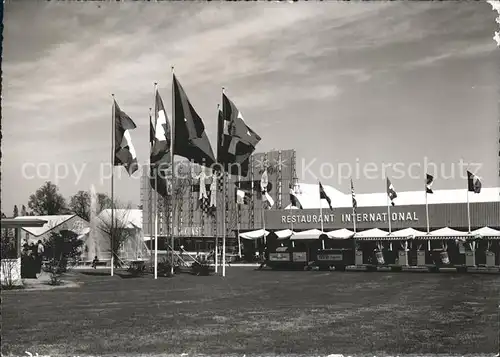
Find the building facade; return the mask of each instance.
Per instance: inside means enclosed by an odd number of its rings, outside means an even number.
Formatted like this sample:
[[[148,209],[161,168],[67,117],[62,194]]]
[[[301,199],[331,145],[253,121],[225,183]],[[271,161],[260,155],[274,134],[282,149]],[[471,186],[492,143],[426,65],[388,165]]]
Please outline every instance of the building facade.
[[[260,182],[264,166],[268,168],[269,185],[268,192],[275,202],[274,209],[281,209],[289,205],[289,185],[296,181],[295,173],[296,159],[295,150],[280,150],[254,154],[250,159],[250,170],[246,177],[226,176],[226,185],[225,196],[222,187],[222,179],[218,181],[216,201],[216,208],[213,213],[205,213],[201,208],[201,203],[199,191],[199,180],[195,177],[200,171],[199,167],[184,185],[181,197],[175,200],[174,236],[178,238],[195,239],[211,239],[222,236],[224,212],[226,220],[225,225],[228,236],[235,237],[234,231],[241,230],[248,230],[260,228],[264,223],[264,212],[260,190]],[[148,172],[144,172],[141,182],[141,203],[143,210],[143,228],[145,236],[150,238],[154,233],[153,227],[154,217],[154,193],[151,188]],[[170,237],[169,212],[169,203],[164,199],[158,196],[158,236],[165,237]],[[239,207],[236,203],[236,190],[237,186],[253,192],[249,204]],[[210,176],[205,183],[209,186],[213,180]],[[224,201],[228,202],[225,208]]]
[[[175,201],[174,229],[173,234],[176,239],[176,248],[191,241],[198,242],[196,249],[211,249],[216,237],[221,238],[224,225],[229,246],[235,244],[239,233],[263,229],[270,231],[289,229],[300,231],[321,227],[321,214],[323,218],[323,229],[328,230],[345,228],[360,231],[375,228],[389,231],[389,216],[391,231],[410,227],[423,231],[448,227],[467,232],[470,218],[471,230],[487,226],[496,229],[500,229],[500,215],[499,188],[483,188],[480,194],[469,193],[465,190],[435,190],[434,194],[429,196],[427,216],[424,190],[417,192],[399,192],[395,207],[387,208],[387,193],[357,194],[358,207],[354,213],[351,206],[351,195],[324,184],[325,191],[331,197],[334,210],[330,209],[324,200],[319,200],[319,192],[317,184],[299,184],[296,175],[296,154],[294,150],[282,150],[255,154],[251,157],[249,174],[245,177],[227,177],[225,194],[222,189],[222,182],[218,182],[216,205],[214,214],[207,214],[200,207],[199,181],[195,175],[190,176],[189,181],[184,185],[182,194]],[[141,184],[141,202],[143,209],[143,229],[146,239],[154,235],[154,195],[146,172]],[[164,249],[165,238],[170,237],[170,220],[168,203],[162,198],[158,198],[158,232],[160,249]],[[271,209],[264,209],[260,192],[260,180],[264,167],[268,168],[269,182],[268,191],[275,203]],[[238,186],[253,192],[250,201],[245,205],[237,205],[236,200],[236,190]],[[297,196],[304,209],[288,209],[290,205],[290,187],[298,188]],[[207,178],[207,191],[212,179]],[[224,208],[224,201],[228,202]]]

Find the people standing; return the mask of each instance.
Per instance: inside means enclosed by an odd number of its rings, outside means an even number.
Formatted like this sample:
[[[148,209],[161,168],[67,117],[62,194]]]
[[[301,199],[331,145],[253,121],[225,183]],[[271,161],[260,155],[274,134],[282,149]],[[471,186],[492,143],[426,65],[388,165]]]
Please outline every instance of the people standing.
[[[36,256],[37,262],[36,260],[37,266],[37,273],[40,274],[42,269],[42,265],[44,253],[45,251],[44,246],[41,240],[38,240],[36,248]]]

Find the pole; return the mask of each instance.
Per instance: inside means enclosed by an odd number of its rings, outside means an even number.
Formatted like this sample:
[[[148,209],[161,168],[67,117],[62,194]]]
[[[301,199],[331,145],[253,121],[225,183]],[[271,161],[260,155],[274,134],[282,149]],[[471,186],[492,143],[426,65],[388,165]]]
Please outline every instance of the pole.
[[[390,235],[392,231],[391,228],[391,216],[390,207],[391,205],[389,196],[387,191],[387,200],[388,216],[388,221],[389,233]]]
[[[218,219],[217,221],[218,215],[217,209],[216,207],[215,214],[213,220],[213,221],[215,225],[215,257],[214,261],[215,267],[215,273],[218,273],[218,269],[219,261],[218,257],[219,253],[218,246]],[[213,181],[218,179],[217,175],[215,171],[212,171],[212,177]],[[219,116],[220,107],[219,103],[217,106],[217,113]],[[218,189],[216,189],[214,193],[217,196]],[[217,185],[217,182],[215,184]]]
[[[237,215],[237,237],[238,251],[238,255],[241,260],[242,255],[241,252],[241,239],[239,233],[240,235],[240,204],[238,203],[236,203]],[[240,181],[240,176],[238,176],[238,188],[241,188]],[[237,200],[237,197],[234,198]]]
[[[471,231],[471,227],[470,210],[469,193],[468,187],[467,189],[467,208],[468,226],[468,232],[470,235]]]
[[[149,238],[150,236],[149,243],[150,263],[152,266],[153,262],[153,216],[152,218],[154,205],[153,204],[153,189],[151,185],[151,182],[149,182]],[[153,119],[152,108],[149,108],[149,115],[151,121]],[[148,174],[151,174],[151,159],[150,162],[150,173]],[[152,150],[152,146],[151,144],[151,148]]]
[[[322,235],[324,231],[323,215],[322,212],[322,207],[321,192],[320,194],[320,213],[321,229]],[[325,248],[324,240],[323,239],[321,240],[322,246],[323,251]],[[318,184],[320,184],[319,182],[318,180]]]
[[[158,168],[156,167],[154,171],[154,190],[153,194],[154,200],[154,279],[157,279],[158,271],[158,193],[157,188],[158,182],[157,178],[158,174]],[[156,132],[157,117],[156,119],[157,111],[156,101],[157,85],[157,81],[154,84],[154,127]]]
[[[155,184],[154,197],[154,206],[155,210],[154,221],[154,279],[157,279],[158,267],[158,196],[156,188],[157,188],[157,180],[158,170],[159,169],[155,168],[155,176],[154,180]]]
[[[172,84],[173,85],[172,92],[172,111],[171,150],[171,188],[170,199],[171,205],[170,209],[171,221],[170,237],[171,253],[171,275],[175,274],[174,273],[174,228],[175,198],[175,174],[174,153],[175,145],[174,147],[175,135],[175,95],[174,72],[174,66],[171,67],[173,81]]]
[[[114,94],[112,94],[113,101],[112,112],[112,126],[111,133],[112,139],[111,144],[112,142],[111,148],[112,146],[111,153],[111,219],[110,236],[111,258],[110,262],[111,266],[111,270],[110,275],[113,276],[114,274],[114,245],[113,247],[114,239],[114,211],[115,207],[114,200],[114,169],[115,147],[115,120],[116,122],[115,113],[115,101]]]
[[[226,203],[227,205],[226,198],[226,173],[224,167],[222,168],[223,186],[223,205],[224,203],[223,210],[223,233],[222,262],[222,276],[225,277],[226,259]],[[222,94],[224,97],[225,90],[224,86],[223,88],[222,86]],[[222,110],[224,110],[224,104],[222,100]]]
[[[354,202],[352,199],[353,194],[354,190],[354,188],[352,178],[351,179],[351,196],[353,217],[353,229],[355,234],[356,232],[356,215],[355,211]]]
[[[223,236],[222,257],[222,276],[225,277],[226,269],[226,203],[227,205],[226,198],[226,174],[224,170],[225,169],[222,169],[223,175],[223,202],[224,206],[223,207]]]
[[[291,239],[293,235],[293,221],[290,216],[290,220],[291,234],[290,238],[292,245],[292,249],[295,246],[293,240],[291,240]],[[291,211],[293,206],[291,202],[289,210],[289,215],[291,215]],[[294,188],[295,190],[295,187]]]
[[[215,266],[215,273],[218,273],[218,269],[219,261],[218,257],[219,253],[218,246],[218,222],[217,217],[218,219],[218,213],[216,208],[213,222],[214,220],[216,234],[215,235],[215,262],[214,260]],[[217,175],[213,173],[211,178],[214,180],[218,180]],[[213,194],[217,195],[217,190],[214,191]]]
[[[428,196],[427,189],[426,187],[425,196],[425,200],[426,214],[426,218],[427,232],[429,235],[430,231],[429,212],[428,209]]]

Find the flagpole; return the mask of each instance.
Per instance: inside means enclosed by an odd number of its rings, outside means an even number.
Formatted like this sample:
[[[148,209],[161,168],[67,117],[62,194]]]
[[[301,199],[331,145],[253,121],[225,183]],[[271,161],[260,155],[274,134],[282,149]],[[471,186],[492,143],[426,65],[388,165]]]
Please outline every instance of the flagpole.
[[[218,247],[218,216],[217,207],[216,205],[215,213],[213,219],[213,220],[215,227],[215,245],[214,256],[215,272],[217,275],[218,271],[219,261],[218,256],[219,252]],[[216,201],[217,199],[217,187],[218,189],[217,180],[217,174],[213,169],[212,172],[212,180],[216,180],[216,189],[214,193],[216,196]],[[217,114],[219,115],[220,108],[220,104],[217,104]]]
[[[223,231],[222,264],[222,276],[225,277],[226,265],[226,203],[227,205],[226,198],[226,174],[224,166],[222,167],[223,187],[223,200],[224,204],[223,209]],[[223,88],[222,86],[222,96],[224,96],[225,90],[224,86]],[[222,100],[222,110],[224,110],[224,104]]]
[[[470,235],[471,231],[471,225],[470,212],[470,208],[469,193],[468,186],[467,189],[467,207],[468,225],[468,232]]]
[[[174,225],[175,201],[175,174],[174,153],[175,145],[174,147],[175,135],[175,97],[174,74],[174,65],[171,68],[173,82],[172,83],[172,111],[171,150],[171,188],[170,199],[171,205],[170,209],[171,221],[170,237],[171,253],[171,275],[174,275]]]
[[[386,188],[387,194],[387,198],[388,216],[388,221],[389,233],[390,235],[392,231],[391,228],[391,218],[390,205],[391,205],[389,196],[388,187]],[[386,183],[387,184],[388,180]],[[387,178],[386,179],[387,181]]]
[[[153,204],[153,199],[154,195],[153,193],[153,189],[151,185],[151,182],[149,182],[149,208],[148,206],[149,212],[149,246],[150,264],[154,263],[153,262],[153,240],[152,242],[153,236],[153,217],[152,219],[154,205]],[[152,111],[152,108],[149,108],[149,114],[150,122],[153,118]],[[150,159],[150,170],[149,175],[151,175],[151,156]],[[152,125],[151,122],[150,125]]]
[[[155,248],[154,255],[154,279],[157,279],[158,269],[158,187],[157,189],[158,182],[157,178],[158,174],[158,167],[155,167],[154,174],[155,175],[154,180],[154,206],[155,210],[154,223],[154,250]],[[156,122],[157,118],[156,118],[158,107],[157,109],[156,101],[157,85],[157,81],[154,84],[154,117],[155,133],[156,131]]]
[[[293,203],[291,199],[290,200],[290,205],[289,209],[290,223],[291,230],[293,233],[293,222],[291,218],[291,212],[293,205]],[[292,191],[292,189],[295,195],[295,187],[292,178],[292,187],[290,187],[290,195]]]
[[[111,254],[111,270],[110,275],[113,276],[114,274],[114,252],[113,245],[114,241],[113,237],[114,233],[114,211],[115,207],[114,200],[114,170],[115,148],[115,101],[114,94],[112,94],[113,101],[112,112],[112,126],[111,133],[112,139],[111,144],[112,142],[111,148],[112,146],[111,153],[111,223],[110,232]]]
[[[356,232],[356,217],[354,203],[353,196],[354,192],[354,188],[352,178],[351,176],[351,195],[353,218],[353,229],[355,234]]]
[[[237,201],[236,203],[237,215],[237,234],[238,252],[239,257],[241,260],[241,239],[239,235],[240,233],[240,219],[239,221],[240,215],[240,205]],[[242,188],[241,187],[240,179],[241,179],[239,175],[238,176],[238,189]],[[237,199],[237,197],[234,198]]]
[[[426,218],[427,232],[429,235],[430,231],[429,212],[428,209],[428,197],[427,186],[426,184],[425,191],[425,202],[426,214]]]
[[[319,202],[320,206],[320,212],[321,230],[321,231],[323,235],[324,227],[323,220],[322,207],[321,190],[320,192],[320,198]],[[322,249],[325,249],[324,241],[323,239],[321,240],[322,244]],[[318,180],[318,184],[321,185],[319,181]],[[318,187],[321,188],[321,186]]]

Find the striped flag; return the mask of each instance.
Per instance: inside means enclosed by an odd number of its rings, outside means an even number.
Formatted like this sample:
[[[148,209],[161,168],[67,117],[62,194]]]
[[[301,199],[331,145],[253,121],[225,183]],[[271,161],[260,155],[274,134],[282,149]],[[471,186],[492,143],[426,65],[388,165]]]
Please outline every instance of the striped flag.
[[[352,201],[352,205],[353,209],[356,209],[357,208],[357,204],[354,188],[353,184],[353,180],[351,178],[351,191]]]
[[[479,177],[469,171],[467,171],[468,181],[468,191],[470,191],[476,193],[480,193],[482,186],[482,184]]]
[[[392,206],[395,206],[394,199],[397,198],[397,194],[394,188],[394,187],[388,177],[387,180],[387,194],[391,202]]]
[[[433,191],[431,187],[434,181],[434,177],[431,175],[430,174],[426,174],[426,193],[431,194],[433,194]]]
[[[135,129],[136,125],[128,115],[119,108],[118,104],[114,100],[114,119],[115,140],[114,147],[114,153],[113,166],[124,166],[128,173],[131,175],[138,170],[138,164],[135,149],[133,145],[129,131]]]

